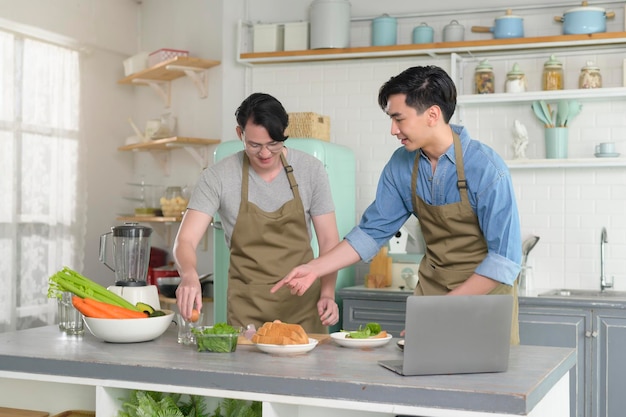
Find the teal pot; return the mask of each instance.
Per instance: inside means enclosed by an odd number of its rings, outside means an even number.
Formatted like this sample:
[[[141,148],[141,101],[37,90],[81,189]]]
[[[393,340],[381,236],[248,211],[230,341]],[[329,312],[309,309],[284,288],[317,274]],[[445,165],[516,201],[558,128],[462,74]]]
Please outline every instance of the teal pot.
[[[421,24],[413,29],[412,38],[414,44],[421,44],[432,43],[434,40],[434,29],[425,23],[421,23]]]
[[[395,45],[397,42],[397,19],[385,14],[372,20],[372,46],[386,46]]]
[[[582,7],[573,8],[565,12],[563,16],[559,16],[555,17],[555,21],[563,23],[563,34],[584,34],[601,33],[606,32],[606,20],[615,16],[615,12],[606,12],[604,8],[586,6],[584,2]]]

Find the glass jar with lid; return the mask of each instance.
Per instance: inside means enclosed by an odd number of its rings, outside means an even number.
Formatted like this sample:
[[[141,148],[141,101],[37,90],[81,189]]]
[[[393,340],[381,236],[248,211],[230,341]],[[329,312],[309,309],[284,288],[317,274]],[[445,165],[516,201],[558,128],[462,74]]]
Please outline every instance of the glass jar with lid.
[[[599,67],[591,61],[587,61],[586,65],[581,68],[581,72],[579,78],[579,89],[594,88],[602,88],[602,79]]]
[[[493,70],[493,66],[485,59],[479,63],[475,70],[474,83],[475,93],[480,94],[490,94],[495,92],[495,78]]]
[[[180,217],[187,208],[188,199],[184,195],[182,187],[178,186],[171,186],[166,189],[164,196],[160,200],[161,209],[163,213],[163,216],[170,217]]]
[[[524,72],[520,69],[518,64],[516,62],[512,68],[507,74],[507,78],[505,84],[505,92],[510,93],[518,93],[526,91],[527,85],[526,78]]]
[[[553,90],[562,90],[564,85],[563,80],[563,66],[561,62],[556,59],[555,55],[551,55],[549,60],[544,63],[543,74],[542,86],[544,91]]]

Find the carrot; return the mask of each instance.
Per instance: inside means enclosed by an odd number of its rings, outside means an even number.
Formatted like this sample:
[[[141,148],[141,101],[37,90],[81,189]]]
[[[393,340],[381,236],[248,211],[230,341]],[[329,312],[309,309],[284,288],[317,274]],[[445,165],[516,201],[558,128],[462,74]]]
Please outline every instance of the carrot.
[[[105,311],[110,315],[110,318],[147,318],[148,316],[143,312],[135,311],[122,307],[115,305],[113,305],[103,302],[88,297],[84,297],[84,303],[86,304]]]
[[[85,304],[84,299],[77,296],[72,296],[72,302],[73,306],[86,317],[101,318],[110,318],[109,313],[98,308]]]

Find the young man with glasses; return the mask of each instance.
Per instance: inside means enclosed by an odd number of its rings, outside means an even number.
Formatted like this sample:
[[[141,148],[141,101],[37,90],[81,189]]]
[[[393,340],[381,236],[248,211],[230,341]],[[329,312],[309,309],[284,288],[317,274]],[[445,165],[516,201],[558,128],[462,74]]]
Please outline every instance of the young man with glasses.
[[[273,294],[269,290],[292,268],[313,259],[311,244],[311,222],[318,239],[320,254],[326,253],[340,242],[328,176],[321,161],[308,154],[285,146],[288,115],[281,103],[269,94],[255,93],[244,100],[235,113],[237,121],[236,132],[245,149],[205,169],[196,185],[180,226],[174,245],[174,255],[181,279],[176,293],[178,307],[183,317],[189,318],[193,308],[202,306],[201,288],[196,268],[197,260],[196,248],[215,214],[219,213],[230,254],[228,286],[227,322],[236,327],[254,324],[257,328],[265,322],[278,319],[284,322],[301,324],[308,333],[328,333],[327,327],[338,322],[339,314],[335,298],[336,271],[324,276],[313,285],[304,297],[292,297],[295,291],[286,288]]]

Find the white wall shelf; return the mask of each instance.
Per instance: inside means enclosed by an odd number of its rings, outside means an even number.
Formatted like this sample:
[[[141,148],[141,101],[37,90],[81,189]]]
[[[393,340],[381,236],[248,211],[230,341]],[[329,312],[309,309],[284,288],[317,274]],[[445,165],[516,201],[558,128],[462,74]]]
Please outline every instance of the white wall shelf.
[[[506,162],[510,170],[527,169],[573,168],[599,168],[622,167],[626,167],[626,157],[612,157],[610,158],[591,158],[569,159],[529,159],[507,160]]]
[[[522,93],[509,93],[479,94],[459,95],[457,99],[457,104],[462,105],[490,105],[498,103],[529,102],[540,100],[547,100],[575,99],[588,101],[593,100],[603,100],[609,98],[626,98],[626,87],[614,87],[610,88],[582,89],[575,89],[552,91],[530,91]]]
[[[438,42],[427,44],[405,44],[389,46],[377,46],[289,51],[254,53],[238,51],[238,62],[249,65],[295,62],[343,60],[365,58],[381,58],[415,56],[434,56],[453,54],[473,54],[487,52],[504,52],[516,50],[543,49],[570,48],[613,45],[626,43],[626,32],[610,32],[580,35],[566,35],[531,37],[507,39],[474,40],[458,42]],[[239,36],[242,37],[242,26],[240,22]]]

